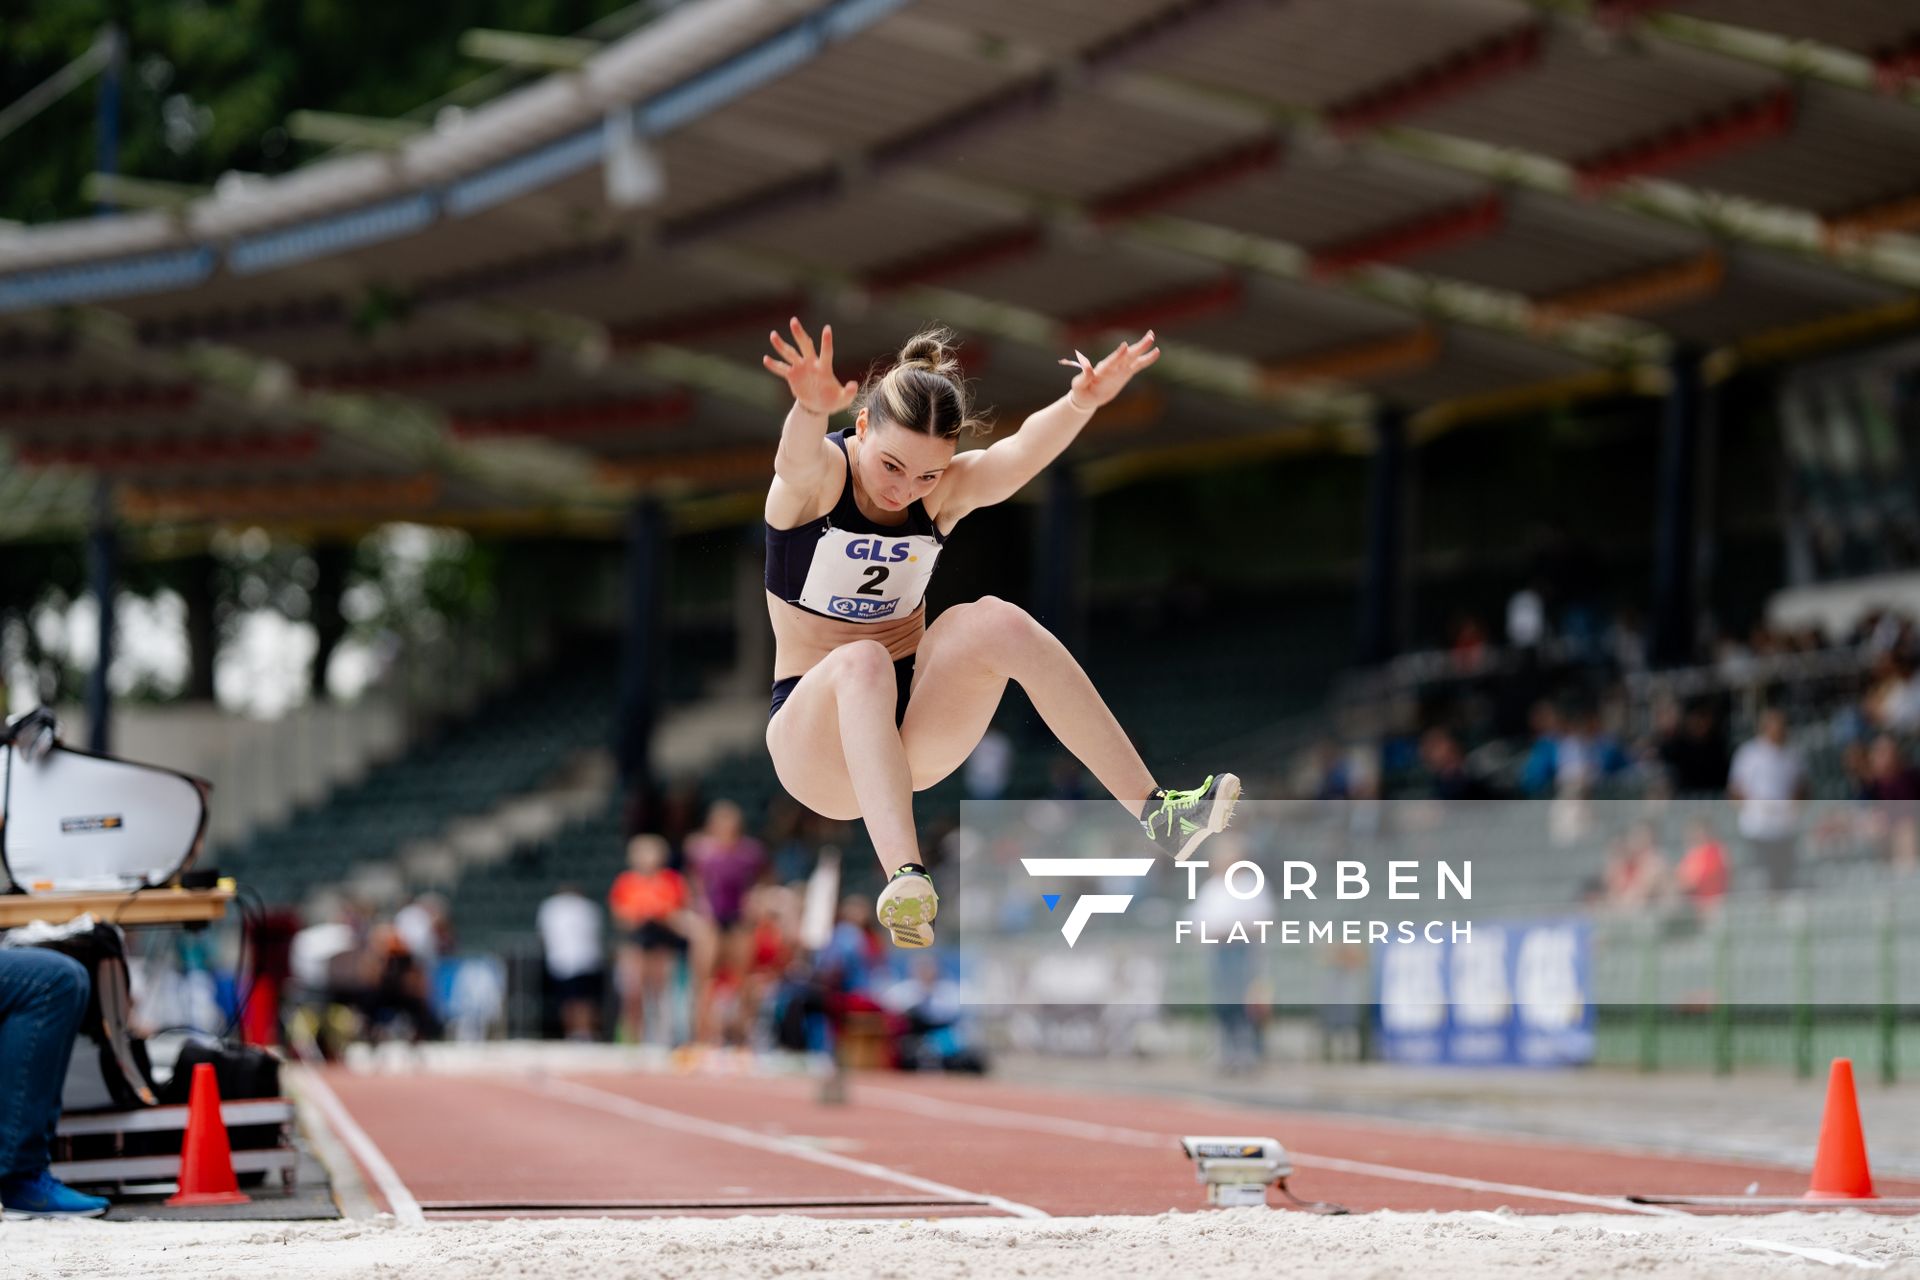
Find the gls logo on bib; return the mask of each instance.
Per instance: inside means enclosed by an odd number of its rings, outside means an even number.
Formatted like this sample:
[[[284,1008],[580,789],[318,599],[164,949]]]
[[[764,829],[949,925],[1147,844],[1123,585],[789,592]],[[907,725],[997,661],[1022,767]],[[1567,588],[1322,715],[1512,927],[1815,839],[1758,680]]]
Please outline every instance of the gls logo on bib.
[[[906,541],[895,542],[890,547],[877,538],[872,540],[851,542],[844,551],[848,558],[876,562],[898,563],[909,560],[911,555],[911,544]]]
[[[803,607],[828,616],[854,622],[873,623],[908,614],[919,607],[940,549],[938,540],[921,534],[889,539],[829,528],[817,542],[799,602]]]

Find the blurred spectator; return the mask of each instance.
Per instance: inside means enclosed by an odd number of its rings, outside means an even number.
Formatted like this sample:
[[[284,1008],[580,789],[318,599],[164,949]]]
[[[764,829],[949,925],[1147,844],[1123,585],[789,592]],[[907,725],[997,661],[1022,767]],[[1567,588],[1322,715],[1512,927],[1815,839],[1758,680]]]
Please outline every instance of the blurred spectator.
[[[667,866],[669,848],[663,836],[641,833],[628,842],[628,869],[618,874],[610,890],[608,904],[617,932],[615,980],[619,998],[618,1036],[625,1043],[641,1043],[650,1020],[658,1042],[670,1041],[668,999],[676,961],[688,952],[690,938],[696,931],[688,888],[681,874]]]
[[[886,966],[886,948],[874,923],[872,899],[864,894],[850,894],[841,899],[839,918],[826,946],[816,956],[816,973],[821,993],[819,1003],[832,1034],[836,1058],[849,1065],[893,1066],[897,1064],[898,1039],[904,1023],[879,1005],[874,992]]]
[[[1253,1000],[1257,958],[1261,953],[1258,933],[1250,922],[1273,919],[1274,909],[1270,888],[1263,882],[1258,893],[1246,898],[1237,897],[1228,884],[1228,871],[1244,854],[1244,846],[1230,834],[1216,837],[1208,856],[1212,872],[1199,887],[1187,915],[1213,944],[1203,946],[1211,967],[1211,1000],[1220,1035],[1220,1064],[1226,1074],[1241,1074],[1255,1071],[1263,1058],[1262,1027],[1250,1007]],[[1245,893],[1252,885],[1252,874],[1244,871],[1235,878],[1233,888]],[[1236,924],[1243,926],[1244,941],[1229,941]]]
[[[507,990],[506,968],[499,956],[481,955],[452,960],[452,972],[446,982],[445,1029],[450,1038],[465,1042],[477,1042],[491,1039],[503,1023],[506,1008]]]
[[[783,886],[759,885],[748,892],[744,914],[744,924],[748,945],[745,967],[716,975],[712,1021],[716,1034],[724,1044],[746,1044],[760,1026],[761,1009],[767,1004],[794,955],[793,935],[797,926],[798,898]]]
[[[866,992],[871,985],[873,973],[885,962],[881,939],[872,922],[872,903],[864,894],[849,894],[842,898],[836,923],[828,942],[816,958],[816,966],[822,978],[831,989],[843,992]]]
[[[1546,604],[1539,582],[1535,580],[1514,593],[1508,601],[1506,613],[1507,642],[1516,649],[1525,650],[1537,648],[1545,641],[1547,633]]]
[[[447,902],[439,894],[425,893],[415,897],[394,916],[394,926],[403,943],[430,980],[439,960],[448,950],[452,941]]]
[[[537,908],[536,925],[541,942],[551,1001],[557,1010],[561,1032],[567,1040],[590,1041],[598,1037],[600,1004],[605,986],[601,910],[572,884],[563,884]]]
[[[1881,659],[1875,682],[1864,699],[1863,710],[1869,723],[1880,729],[1898,733],[1920,729],[1920,671],[1911,655],[1895,654]]]
[[[282,1020],[283,998],[290,984],[292,969],[292,943],[303,927],[298,914],[285,908],[266,909],[244,925],[251,954],[250,960],[251,976],[240,1020],[245,1043],[262,1046],[278,1046],[284,1043]]]
[[[1670,786],[1676,794],[1719,793],[1726,789],[1730,762],[1727,746],[1716,716],[1708,705],[1696,702],[1678,716],[1677,722],[1657,729],[1656,750]]]
[[[1615,616],[1606,631],[1606,643],[1607,655],[1616,670],[1624,675],[1644,671],[1647,666],[1647,638],[1638,611],[1630,607],[1622,607]]]
[[[1616,845],[1609,859],[1606,871],[1606,902],[1610,907],[1629,909],[1659,906],[1670,896],[1673,886],[1668,864],[1652,827],[1645,823],[1637,823]]]
[[[1890,735],[1882,734],[1873,741],[1867,756],[1866,780],[1861,797],[1875,805],[1876,834],[1883,834],[1886,841],[1888,862],[1903,874],[1913,871],[1920,862],[1920,773],[1905,760],[1898,742]]]
[[[1807,794],[1807,773],[1799,754],[1787,744],[1787,723],[1783,711],[1771,706],[1761,716],[1758,734],[1736,751],[1730,769],[1728,795],[1739,803],[1739,829],[1756,863],[1766,872],[1769,888],[1777,891],[1792,888],[1796,881],[1799,803]]]
[[[1543,798],[1553,793],[1558,777],[1558,748],[1563,726],[1558,710],[1549,699],[1541,699],[1534,703],[1529,718],[1533,740],[1521,769],[1520,785],[1523,792],[1530,797]]]
[[[1485,781],[1469,770],[1465,757],[1452,733],[1444,728],[1433,728],[1423,735],[1421,745],[1421,761],[1426,771],[1429,791],[1433,798],[1448,801],[1489,799],[1493,793]]]
[[[1489,644],[1486,629],[1477,617],[1466,613],[1457,614],[1450,630],[1448,650],[1451,663],[1456,671],[1470,672],[1480,669],[1487,661]]]
[[[963,765],[963,780],[966,799],[988,801],[999,800],[1005,796],[1011,776],[1014,754],[1012,741],[1005,733],[990,726]]]
[[[1598,712],[1588,707],[1573,715],[1568,731],[1557,741],[1555,752],[1557,794],[1565,796],[1588,796],[1601,780],[1615,776],[1626,768],[1629,761],[1618,741],[1603,731]]]
[[[813,815],[789,798],[781,796],[773,800],[766,830],[773,883],[785,885],[803,881],[812,873],[817,857],[814,845],[808,838]]]
[[[1352,773],[1347,754],[1336,739],[1323,739],[1314,746],[1309,768],[1308,793],[1314,800],[1331,801],[1351,799],[1354,792]]]
[[[1905,760],[1898,742],[1892,735],[1883,734],[1875,737],[1868,750],[1866,760],[1866,776],[1861,798],[1878,802],[1920,802],[1920,774]]]
[[[376,924],[369,932],[362,1003],[369,1031],[375,1039],[404,1037],[414,1042],[440,1038],[441,1028],[431,1005],[429,977],[390,922]]]
[[[984,1074],[987,1060],[970,1041],[965,1022],[965,1008],[958,982],[942,977],[936,957],[924,954],[915,957],[910,975],[885,989],[880,1002],[905,1023],[895,1061],[904,1070],[943,1070]]]
[[[745,832],[743,813],[737,804],[723,799],[710,806],[705,826],[687,838],[686,861],[699,901],[717,933],[716,973],[723,970],[737,975],[744,971],[747,955],[747,932],[742,923],[747,892],[761,877],[768,866],[764,846]]]
[[[1679,890],[1692,905],[1698,917],[1705,918],[1717,912],[1730,888],[1731,868],[1723,845],[1710,823],[1702,818],[1695,818],[1687,824],[1687,848],[1675,871],[1674,879]]]
[[[641,783],[629,794],[623,817],[623,829],[629,835],[641,832],[658,832],[667,842],[670,850],[668,865],[677,870],[684,870],[685,843],[689,835],[698,827],[703,806],[699,779],[689,776],[674,778],[663,790],[646,780]]]

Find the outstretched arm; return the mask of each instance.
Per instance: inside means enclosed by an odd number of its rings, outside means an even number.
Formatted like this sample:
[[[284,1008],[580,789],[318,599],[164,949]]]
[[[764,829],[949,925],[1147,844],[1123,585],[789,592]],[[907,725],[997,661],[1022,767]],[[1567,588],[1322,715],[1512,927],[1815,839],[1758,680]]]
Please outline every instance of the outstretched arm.
[[[839,382],[832,370],[833,340],[830,324],[822,329],[818,350],[797,317],[789,320],[794,342],[790,343],[777,332],[768,334],[776,355],[763,356],[763,365],[786,382],[795,402],[786,417],[775,460],[775,493],[785,486],[794,500],[805,503],[830,478],[836,466],[835,449],[824,437],[828,418],[850,405],[859,390],[857,382]]]
[[[949,525],[966,512],[1002,502],[1021,489],[1059,456],[1091,418],[1093,412],[1116,397],[1135,374],[1153,364],[1160,355],[1151,329],[1137,342],[1120,344],[1096,365],[1076,350],[1074,359],[1059,362],[1077,370],[1067,395],[1027,417],[1017,432],[983,450],[962,454],[954,459],[950,492],[941,509],[942,522]]]

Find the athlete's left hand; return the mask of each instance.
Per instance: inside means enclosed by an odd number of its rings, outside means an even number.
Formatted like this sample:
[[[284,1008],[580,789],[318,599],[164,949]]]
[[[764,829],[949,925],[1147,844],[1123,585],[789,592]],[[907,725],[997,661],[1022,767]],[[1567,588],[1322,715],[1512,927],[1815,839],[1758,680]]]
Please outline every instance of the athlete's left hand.
[[[1095,408],[1110,402],[1120,393],[1134,374],[1154,363],[1162,353],[1155,345],[1155,335],[1150,329],[1139,341],[1132,343],[1122,342],[1096,365],[1076,349],[1073,360],[1061,359],[1059,363],[1078,371],[1070,384],[1073,398],[1084,407]]]

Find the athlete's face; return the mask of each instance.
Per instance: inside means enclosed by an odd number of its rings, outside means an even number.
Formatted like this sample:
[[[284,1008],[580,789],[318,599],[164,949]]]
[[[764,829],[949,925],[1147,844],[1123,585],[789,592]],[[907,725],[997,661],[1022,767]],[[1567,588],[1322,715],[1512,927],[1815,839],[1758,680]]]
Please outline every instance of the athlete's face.
[[[871,499],[888,511],[902,511],[931,492],[953,460],[955,442],[911,431],[878,419],[871,419],[864,409],[856,420],[860,443],[857,465],[860,485]]]

